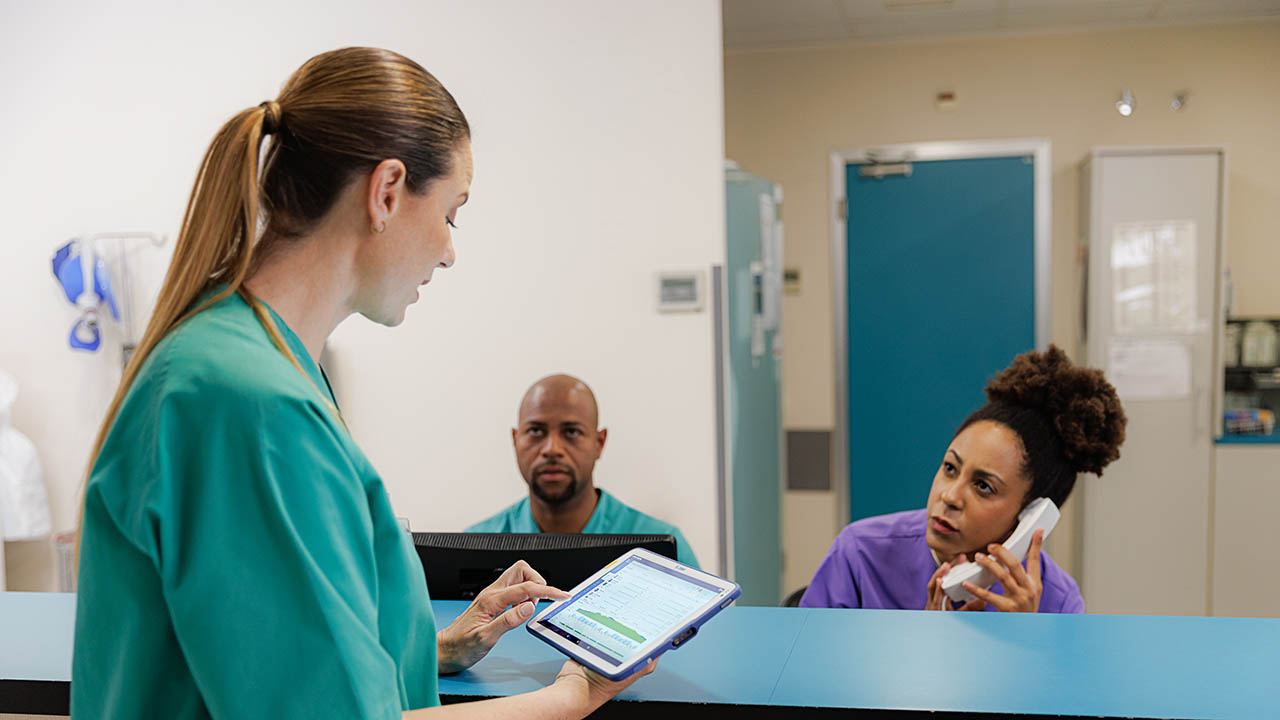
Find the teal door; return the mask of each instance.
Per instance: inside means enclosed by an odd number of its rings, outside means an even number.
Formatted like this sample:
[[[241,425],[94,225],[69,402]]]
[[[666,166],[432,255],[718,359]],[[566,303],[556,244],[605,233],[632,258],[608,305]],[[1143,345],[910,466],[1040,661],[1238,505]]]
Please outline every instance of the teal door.
[[[766,300],[762,272],[766,272],[763,249],[769,238],[761,239],[770,224],[761,214],[772,212],[775,195],[773,183],[732,168],[726,172],[727,249],[725,271],[726,296],[725,331],[728,371],[725,383],[731,517],[732,576],[743,588],[738,605],[776,605],[780,602],[781,566],[780,518],[781,457],[780,362],[773,351],[777,330],[765,328]]]
[[[859,164],[846,165],[847,221],[847,363],[850,520],[925,506],[933,476],[959,423],[983,403],[985,382],[1020,353],[1035,347],[1034,167],[1030,156],[914,162],[909,175],[865,176]]]

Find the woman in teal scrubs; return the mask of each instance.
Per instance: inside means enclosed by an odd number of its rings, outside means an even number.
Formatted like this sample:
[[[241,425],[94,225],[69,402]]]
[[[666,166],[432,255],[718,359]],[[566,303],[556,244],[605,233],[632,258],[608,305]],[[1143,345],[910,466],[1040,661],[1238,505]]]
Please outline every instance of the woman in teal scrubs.
[[[396,326],[434,272],[455,262],[450,229],[469,192],[472,169],[468,123],[449,92],[417,63],[384,49],[348,48],[313,57],[292,76],[277,100],[240,112],[221,128],[204,157],[154,314],[109,410],[94,451],[84,500],[71,707],[75,718],[218,718],[583,717],[635,680],[612,683],[569,661],[549,687],[524,695],[438,708],[437,673],[459,672],[481,659],[504,633],[530,617],[537,599],[565,597],[523,562],[512,567],[455,622],[437,633],[419,561],[395,518],[380,477],[351,438],[317,358],[329,333],[353,312],[385,325]]]

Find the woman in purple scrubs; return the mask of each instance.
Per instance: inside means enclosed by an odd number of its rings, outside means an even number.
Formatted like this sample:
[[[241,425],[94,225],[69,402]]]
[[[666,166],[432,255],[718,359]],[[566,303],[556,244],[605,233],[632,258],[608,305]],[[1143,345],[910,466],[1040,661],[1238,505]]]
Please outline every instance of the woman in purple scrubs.
[[[1019,512],[1037,497],[1047,497],[1060,507],[1067,499],[1079,473],[1101,474],[1104,467],[1119,456],[1126,419],[1116,392],[1099,370],[1073,366],[1061,350],[1051,345],[1047,352],[1025,352],[986,385],[987,404],[965,419],[946,450],[923,509],[867,518],[852,523],[839,534],[817,570],[800,603],[802,607],[963,610],[1081,613],[1085,607],[1077,583],[1042,550],[1043,533],[1035,533],[1024,563],[1000,544],[1015,529]],[[941,592],[941,579],[951,567],[968,560],[979,562],[999,579],[989,590],[968,584],[964,585],[976,598],[958,607]]]

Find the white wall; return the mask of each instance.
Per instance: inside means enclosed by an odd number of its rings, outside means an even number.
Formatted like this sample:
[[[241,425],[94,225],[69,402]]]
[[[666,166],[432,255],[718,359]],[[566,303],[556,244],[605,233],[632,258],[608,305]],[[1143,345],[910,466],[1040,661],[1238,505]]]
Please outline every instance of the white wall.
[[[396,507],[419,529],[460,529],[523,495],[508,433],[523,389],[541,374],[567,370],[594,385],[611,436],[596,481],[633,505],[680,525],[704,562],[717,557],[711,318],[707,314],[658,316],[652,306],[653,273],[661,267],[704,267],[723,260],[723,132],[719,3],[714,0],[504,2],[306,2],[264,6],[241,0],[200,5],[61,3],[54,7],[0,0],[0,98],[0,165],[5,231],[0,237],[0,362],[22,384],[13,424],[34,439],[45,465],[56,528],[72,526],[89,445],[117,377],[115,358],[71,353],[64,342],[73,314],[47,271],[52,249],[77,233],[130,228],[176,233],[199,158],[216,128],[232,113],[273,97],[292,70],[314,53],[354,43],[389,47],[420,61],[452,91],[472,123],[476,170],[471,200],[459,215],[457,267],[438,275],[400,328],[385,329],[355,317],[333,337],[335,381],[350,427],[385,479]],[[11,589],[50,589],[53,582],[48,544],[9,545]],[[158,283],[159,262],[146,283]]]

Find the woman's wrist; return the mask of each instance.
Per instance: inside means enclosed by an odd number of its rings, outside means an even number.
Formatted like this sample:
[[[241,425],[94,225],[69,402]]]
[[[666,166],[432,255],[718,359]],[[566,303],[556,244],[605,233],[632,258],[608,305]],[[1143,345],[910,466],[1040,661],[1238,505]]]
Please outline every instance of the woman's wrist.
[[[465,668],[458,666],[455,660],[456,654],[453,649],[453,645],[446,633],[444,629],[438,631],[436,636],[437,658],[437,670],[438,674],[447,675],[459,672]]]
[[[554,717],[570,719],[585,718],[603,703],[592,703],[590,688],[584,678],[576,678],[560,676],[553,683],[537,692],[545,693],[554,709]]]
[[[566,713],[565,717],[583,718],[590,714],[610,700],[612,696],[608,691],[592,682],[590,678],[584,674],[575,674],[561,673],[546,690],[554,694],[561,707]]]

